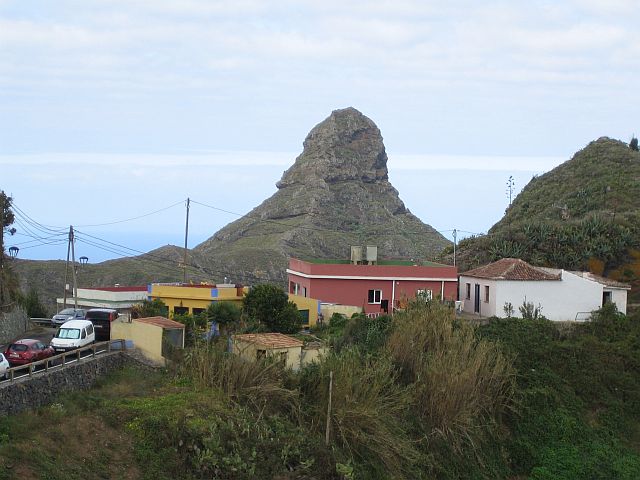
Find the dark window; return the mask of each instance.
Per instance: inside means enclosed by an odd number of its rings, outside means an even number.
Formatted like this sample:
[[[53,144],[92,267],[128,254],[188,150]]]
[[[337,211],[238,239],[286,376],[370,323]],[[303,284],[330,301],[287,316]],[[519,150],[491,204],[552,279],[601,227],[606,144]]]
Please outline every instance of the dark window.
[[[603,306],[608,303],[611,303],[612,301],[612,292],[610,291],[607,291],[603,292],[603,300],[602,302]]]
[[[174,314],[177,315],[185,315],[189,313],[189,308],[187,307],[176,307],[178,306],[174,307]]]
[[[86,338],[86,331],[84,328],[82,331],[81,338],[84,339]]]
[[[468,299],[468,301],[471,297],[471,285],[470,283],[466,283],[466,299]]]
[[[201,308],[193,308],[193,315],[199,315],[204,312],[205,309]]]
[[[369,290],[368,293],[368,303],[373,304],[380,304],[381,302],[382,295],[382,291],[380,290]]]
[[[487,302],[489,302],[489,296],[490,288],[489,286],[485,286],[485,297],[484,301]]]
[[[256,358],[259,360],[266,357],[266,350],[258,349],[256,352]]]
[[[94,331],[93,326],[94,325],[88,325],[87,328],[87,334],[89,335],[93,334]]]
[[[302,325],[304,326],[308,326],[309,324],[309,311],[308,309],[306,310],[299,310],[300,314],[302,318]]]

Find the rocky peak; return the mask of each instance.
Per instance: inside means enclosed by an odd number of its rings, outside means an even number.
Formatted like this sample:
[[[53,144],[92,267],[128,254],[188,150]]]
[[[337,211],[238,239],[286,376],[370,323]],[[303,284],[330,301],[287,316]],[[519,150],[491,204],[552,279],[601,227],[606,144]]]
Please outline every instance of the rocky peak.
[[[388,182],[387,157],[380,131],[373,121],[353,107],[333,111],[330,116],[313,128],[303,142],[304,149],[293,165],[284,174],[277,186],[283,188],[297,184],[313,184],[324,183],[329,184],[355,180],[369,183]]]

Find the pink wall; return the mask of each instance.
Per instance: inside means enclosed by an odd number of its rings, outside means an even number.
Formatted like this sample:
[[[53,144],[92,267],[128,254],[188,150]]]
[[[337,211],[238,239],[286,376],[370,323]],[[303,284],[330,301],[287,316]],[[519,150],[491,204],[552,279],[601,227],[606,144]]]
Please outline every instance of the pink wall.
[[[289,274],[289,282],[294,282],[307,287],[307,296],[326,302],[358,306],[365,306],[365,313],[381,312],[380,304],[368,304],[368,290],[382,290],[382,299],[387,299],[391,309],[393,290],[393,280],[366,280],[322,279],[309,279]],[[395,287],[395,295],[396,307],[403,296],[409,299],[414,298],[418,289],[432,290],[434,298],[441,295],[442,281],[419,281],[397,280]],[[457,293],[457,280],[445,281],[445,300],[455,300]]]

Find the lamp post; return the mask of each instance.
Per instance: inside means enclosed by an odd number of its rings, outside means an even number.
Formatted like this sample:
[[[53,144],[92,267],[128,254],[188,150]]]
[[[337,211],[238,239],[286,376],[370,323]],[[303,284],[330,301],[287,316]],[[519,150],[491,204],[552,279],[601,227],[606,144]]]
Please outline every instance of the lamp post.
[[[18,254],[19,250],[19,248],[15,246],[11,246],[8,250],[11,258],[16,258]]]

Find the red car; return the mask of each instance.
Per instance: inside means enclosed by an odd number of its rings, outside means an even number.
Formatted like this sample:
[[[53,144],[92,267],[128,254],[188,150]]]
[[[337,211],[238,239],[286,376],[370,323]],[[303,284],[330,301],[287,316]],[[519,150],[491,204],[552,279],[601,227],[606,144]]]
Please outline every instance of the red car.
[[[23,365],[53,356],[55,353],[54,349],[38,340],[30,339],[22,339],[10,344],[5,351],[4,354],[11,366],[16,366]]]

